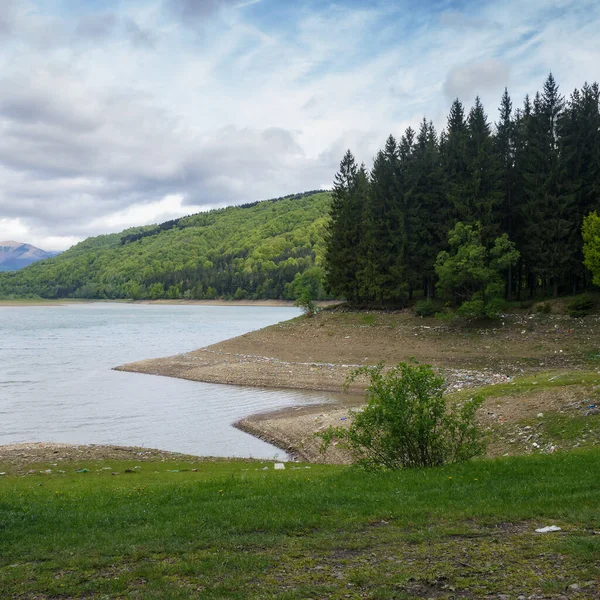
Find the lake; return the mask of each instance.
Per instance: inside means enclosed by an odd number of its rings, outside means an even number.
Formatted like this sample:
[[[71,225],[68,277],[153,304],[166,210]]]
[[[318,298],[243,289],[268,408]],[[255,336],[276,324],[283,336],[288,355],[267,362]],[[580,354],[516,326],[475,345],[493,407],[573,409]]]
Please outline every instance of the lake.
[[[250,414],[327,400],[328,394],[209,384],[156,376],[113,371],[112,367],[147,358],[161,357],[189,351],[297,316],[300,310],[288,307],[173,305],[103,303],[76,303],[67,305],[0,307],[0,335],[2,354],[0,361],[0,444],[27,442],[57,442],[83,444],[108,444],[141,446],[198,455],[267,458],[286,458],[283,451],[232,427],[232,423]]]

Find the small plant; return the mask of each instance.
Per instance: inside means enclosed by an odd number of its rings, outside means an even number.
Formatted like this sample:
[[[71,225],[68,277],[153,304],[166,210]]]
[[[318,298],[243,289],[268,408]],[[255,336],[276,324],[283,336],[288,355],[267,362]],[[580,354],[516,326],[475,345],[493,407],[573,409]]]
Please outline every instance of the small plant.
[[[355,463],[369,469],[385,468],[394,469],[417,467],[425,467],[462,462],[482,453],[484,449],[483,436],[477,424],[475,416],[483,401],[483,397],[475,397],[459,405],[449,406],[444,394],[444,378],[435,374],[431,366],[402,363],[384,372],[384,367],[382,363],[374,367],[367,366],[354,370],[346,381],[346,389],[358,376],[365,375],[370,379],[366,392],[368,404],[363,411],[353,413],[352,421],[349,428],[331,427],[318,435],[323,441],[322,449],[326,450],[334,441],[343,443],[351,451]]]
[[[434,315],[437,311],[435,303],[431,300],[423,300],[425,301],[420,301],[415,304],[415,312],[417,316],[424,317],[429,317]]]
[[[551,304],[548,302],[542,302],[535,305],[535,312],[541,314],[550,314],[552,311]]]
[[[376,324],[377,319],[376,315],[372,314],[364,314],[366,315],[361,315],[361,321],[366,325],[371,326],[375,326]]]
[[[583,317],[591,313],[595,307],[595,302],[593,298],[586,294],[583,294],[572,299],[567,306],[567,312],[569,316],[578,318]]]
[[[304,315],[309,318],[314,316],[318,311],[318,309],[312,298],[312,296],[309,291],[304,291],[300,297],[296,300],[295,305],[303,310]]]

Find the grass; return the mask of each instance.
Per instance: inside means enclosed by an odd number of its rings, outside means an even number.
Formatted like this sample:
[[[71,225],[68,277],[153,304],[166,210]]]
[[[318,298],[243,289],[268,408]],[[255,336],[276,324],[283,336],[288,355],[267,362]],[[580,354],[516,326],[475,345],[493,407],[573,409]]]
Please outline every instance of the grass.
[[[600,371],[571,370],[573,371],[549,371],[517,378],[513,381],[479,387],[475,390],[467,389],[450,394],[451,399],[460,400],[472,396],[474,392],[488,398],[520,395],[546,388],[557,388],[574,385],[596,386],[600,384]]]
[[[190,464],[98,462],[60,466],[37,465],[31,474],[20,477],[14,467],[4,467],[0,483],[0,594],[8,598],[286,598],[349,598],[480,597],[492,593],[522,594],[559,593],[575,582],[580,586],[580,597],[594,597],[600,557],[600,537],[592,534],[600,528],[599,450],[590,450],[550,455],[476,461],[465,465],[416,471],[368,473],[340,466],[288,465],[285,471],[273,471],[271,463],[223,462]],[[534,528],[557,523],[564,532],[548,535],[534,534]]]

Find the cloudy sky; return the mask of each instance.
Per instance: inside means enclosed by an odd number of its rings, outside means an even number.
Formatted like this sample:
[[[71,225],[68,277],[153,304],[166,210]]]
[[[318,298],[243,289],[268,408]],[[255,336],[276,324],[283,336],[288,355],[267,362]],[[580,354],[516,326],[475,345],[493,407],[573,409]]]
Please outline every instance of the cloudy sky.
[[[600,3],[596,0],[383,0],[379,1],[275,0],[0,0],[0,241],[14,239],[52,250],[64,249],[87,236],[160,221],[206,209],[329,186],[346,147],[368,164],[389,133],[399,136],[408,125],[415,127],[425,115],[442,128],[450,102],[457,96],[468,106],[479,93],[493,121],[505,85],[518,105],[526,93],[538,90],[551,69],[566,95],[586,81],[600,80]]]

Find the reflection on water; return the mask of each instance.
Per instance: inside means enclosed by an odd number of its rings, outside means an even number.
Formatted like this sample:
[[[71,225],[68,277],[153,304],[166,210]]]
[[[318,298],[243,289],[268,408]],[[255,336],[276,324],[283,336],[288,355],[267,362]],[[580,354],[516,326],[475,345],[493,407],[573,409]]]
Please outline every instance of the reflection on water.
[[[319,402],[327,398],[326,394],[209,384],[110,370],[114,366],[143,359],[185,352],[296,316],[299,309],[284,307],[212,307],[200,305],[140,305],[105,303],[41,307],[0,307],[0,444],[41,441],[145,446],[200,455],[270,458],[285,455],[282,451],[232,427],[232,423],[249,414],[290,406]]]

